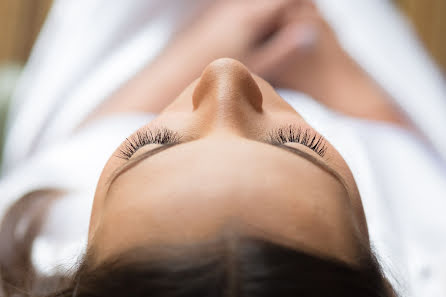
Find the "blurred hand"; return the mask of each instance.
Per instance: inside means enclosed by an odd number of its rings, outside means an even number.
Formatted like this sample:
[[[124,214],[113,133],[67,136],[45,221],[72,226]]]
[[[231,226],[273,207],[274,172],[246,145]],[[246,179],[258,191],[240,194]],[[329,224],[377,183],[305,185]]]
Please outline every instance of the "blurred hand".
[[[289,51],[288,47],[295,45],[286,41],[283,37],[279,38],[287,27],[290,18],[289,11],[294,10],[301,5],[303,0],[217,0],[191,24],[181,31],[169,46],[166,52],[164,61],[181,61],[183,71],[193,72],[192,77],[196,78],[207,64],[218,58],[227,57],[239,60],[258,74],[267,78],[276,72],[276,65],[283,63],[280,55],[286,55]],[[173,66],[174,63],[165,63]]]
[[[239,60],[247,66],[250,70],[268,80],[272,83],[280,85],[289,74],[295,74],[292,70],[297,68],[296,63],[288,63],[293,60],[294,49],[300,45],[289,25],[295,21],[295,15],[308,0],[216,0],[194,21],[177,34],[157,59],[142,71],[112,96],[103,109],[102,113],[108,113],[116,111],[131,111],[138,110],[154,112],[159,112],[166,106],[186,87],[195,79],[199,77],[204,68],[215,59],[227,57]],[[147,94],[150,94],[150,101]]]
[[[157,59],[112,96],[97,114],[105,114],[114,112],[135,111],[160,112],[186,87],[195,79],[199,77],[205,66],[217,58],[228,57],[236,59],[247,65],[250,70],[267,80],[276,87],[290,88],[307,94],[334,110],[353,116],[396,123],[407,127],[407,122],[390,102],[388,96],[348,55],[339,44],[335,34],[319,13],[312,0],[216,0],[193,23],[184,27]]]

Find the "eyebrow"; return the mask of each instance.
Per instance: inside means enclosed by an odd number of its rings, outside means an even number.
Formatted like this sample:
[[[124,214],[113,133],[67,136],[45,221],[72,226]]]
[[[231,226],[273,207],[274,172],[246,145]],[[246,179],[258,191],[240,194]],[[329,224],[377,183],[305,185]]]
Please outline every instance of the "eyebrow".
[[[314,164],[333,177],[343,186],[347,194],[349,194],[348,187],[346,182],[344,178],[335,170],[317,157],[305,151],[289,146],[279,143],[273,143],[261,141],[258,142],[267,145],[272,145],[299,156]],[[110,188],[111,184],[120,176],[137,165],[144,160],[145,160],[170,148],[185,143],[174,143],[172,144],[167,144],[157,148],[148,151],[128,161],[113,172],[106,183],[106,184],[108,186],[107,193]]]

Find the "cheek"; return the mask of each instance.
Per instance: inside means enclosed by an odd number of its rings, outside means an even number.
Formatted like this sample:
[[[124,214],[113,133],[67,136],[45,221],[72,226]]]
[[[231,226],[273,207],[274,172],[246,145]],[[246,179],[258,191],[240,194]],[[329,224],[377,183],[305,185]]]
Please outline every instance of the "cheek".
[[[316,131],[295,111],[291,110],[292,111],[272,112],[265,112],[263,120],[257,122],[263,126],[263,133],[267,133],[271,131],[279,128],[283,128],[287,127],[292,126],[300,128],[304,130],[307,129]]]
[[[162,111],[161,115],[166,112],[192,112],[193,110],[192,96],[195,88],[199,81],[199,79],[197,79],[194,81],[185,89]]]
[[[200,131],[197,126],[197,119],[193,117],[193,114],[189,111],[172,110],[168,111],[165,111],[153,120],[152,120],[148,126],[152,128],[160,127],[164,127],[176,132],[182,137],[183,141],[185,136],[193,135],[193,131]]]

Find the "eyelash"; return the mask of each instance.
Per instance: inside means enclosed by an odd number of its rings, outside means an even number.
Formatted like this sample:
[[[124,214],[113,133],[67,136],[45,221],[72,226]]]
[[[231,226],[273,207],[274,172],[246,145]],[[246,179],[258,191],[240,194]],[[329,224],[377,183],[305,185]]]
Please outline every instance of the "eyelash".
[[[179,143],[181,138],[177,133],[169,129],[165,128],[158,129],[158,128],[153,130],[144,128],[139,130],[135,133],[127,138],[126,139],[119,150],[118,157],[124,159],[129,160],[136,151],[142,147],[149,144],[163,144],[161,145],[174,144]]]
[[[142,147],[149,144],[155,144],[170,145],[179,143],[181,139],[178,133],[166,128],[156,129],[152,130],[144,128],[139,130],[135,133],[126,139],[119,150],[118,157],[127,160],[129,160],[136,151]],[[319,156],[324,157],[328,148],[326,139],[310,129],[304,129],[290,125],[290,126],[279,128],[274,130],[269,133],[269,138],[266,142],[273,144],[284,144],[290,142],[298,143],[306,146],[318,154]]]
[[[269,135],[269,141],[273,144],[284,144],[290,142],[298,143],[306,146],[318,154],[319,156],[324,157],[327,151],[328,147],[325,138],[317,133],[310,129],[304,129],[290,125],[290,126],[279,128],[272,131]]]

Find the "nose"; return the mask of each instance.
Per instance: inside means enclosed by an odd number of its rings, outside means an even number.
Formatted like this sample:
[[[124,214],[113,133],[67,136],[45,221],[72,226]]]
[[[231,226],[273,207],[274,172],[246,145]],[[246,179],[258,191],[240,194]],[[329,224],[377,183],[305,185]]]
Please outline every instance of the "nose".
[[[241,114],[262,112],[262,101],[263,103],[262,93],[257,83],[252,76],[247,68],[241,63],[235,60],[227,58],[223,58],[214,61],[205,68],[198,83],[195,88],[192,99],[194,111],[199,110],[204,110],[209,113],[214,113],[213,116],[218,117],[230,118]]]

